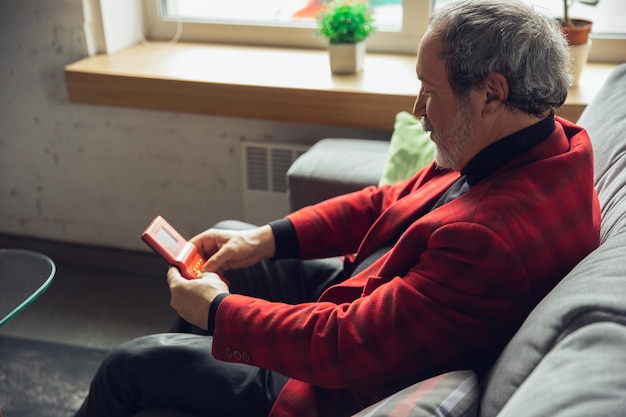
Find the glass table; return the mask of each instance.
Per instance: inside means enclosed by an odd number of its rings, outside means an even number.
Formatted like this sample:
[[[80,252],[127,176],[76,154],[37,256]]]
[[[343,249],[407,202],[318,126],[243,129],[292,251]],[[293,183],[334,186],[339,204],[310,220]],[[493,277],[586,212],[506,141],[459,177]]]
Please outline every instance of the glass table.
[[[0,249],[0,327],[20,312],[48,288],[54,277],[56,270],[55,263],[48,257],[42,254],[28,250],[16,249]]]

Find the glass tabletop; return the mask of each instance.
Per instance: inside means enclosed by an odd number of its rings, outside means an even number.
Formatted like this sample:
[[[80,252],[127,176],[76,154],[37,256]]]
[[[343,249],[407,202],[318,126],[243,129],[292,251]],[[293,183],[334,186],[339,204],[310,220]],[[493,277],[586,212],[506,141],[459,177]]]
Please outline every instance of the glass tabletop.
[[[42,254],[28,250],[16,249],[0,249],[0,327],[21,311],[42,293],[49,286],[53,279],[56,271],[56,266],[50,258]]]

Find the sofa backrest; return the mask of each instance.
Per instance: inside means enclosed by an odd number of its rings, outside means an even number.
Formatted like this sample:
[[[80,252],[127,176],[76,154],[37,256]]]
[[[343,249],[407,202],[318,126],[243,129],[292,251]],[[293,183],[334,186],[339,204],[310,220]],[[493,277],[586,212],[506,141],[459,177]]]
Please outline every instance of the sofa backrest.
[[[595,162],[595,181],[602,210],[602,219],[601,238],[603,242],[610,237],[622,232],[626,227],[626,217],[624,207],[626,197],[626,64],[620,66],[614,71],[593,102],[585,110],[577,123],[586,128],[593,142]]]
[[[593,142],[595,162],[595,181],[602,212],[601,246],[582,261],[536,307],[505,349],[484,382],[481,404],[481,417],[536,416],[558,415],[563,416],[622,415],[625,409],[624,390],[626,386],[626,240],[626,65],[620,65],[611,76],[596,97],[583,113],[577,124],[586,128]]]

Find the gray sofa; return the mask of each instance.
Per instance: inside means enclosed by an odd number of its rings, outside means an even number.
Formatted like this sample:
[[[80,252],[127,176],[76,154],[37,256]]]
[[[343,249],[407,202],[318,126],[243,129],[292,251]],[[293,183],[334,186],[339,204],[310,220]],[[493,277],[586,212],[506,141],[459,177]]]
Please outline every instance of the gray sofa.
[[[602,209],[601,246],[574,268],[533,311],[505,349],[489,374],[484,380],[471,386],[477,393],[471,400],[474,404],[449,413],[456,416],[509,417],[557,417],[626,416],[626,64],[618,67],[594,100],[586,109],[578,122],[587,129],[594,145],[595,159],[595,181]],[[298,159],[288,172],[290,206],[294,209],[343,193],[353,191],[378,182],[385,165],[388,143],[346,139],[328,139],[321,141]],[[449,415],[431,404],[417,410],[417,406],[409,413],[406,408],[400,415],[423,416]],[[362,413],[368,416],[397,415],[381,409]],[[166,413],[142,412],[142,416],[184,415]]]

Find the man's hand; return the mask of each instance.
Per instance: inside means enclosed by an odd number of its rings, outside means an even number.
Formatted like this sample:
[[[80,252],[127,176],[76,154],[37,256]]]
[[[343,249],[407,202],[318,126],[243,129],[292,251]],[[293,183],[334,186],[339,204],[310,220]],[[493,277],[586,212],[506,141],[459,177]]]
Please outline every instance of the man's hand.
[[[224,293],[229,293],[229,289],[225,282],[216,273],[203,273],[200,279],[188,280],[184,278],[176,267],[170,267],[167,274],[167,278],[170,289],[171,297],[170,305],[178,312],[180,317],[193,324],[206,330],[210,304],[217,295]]]
[[[272,229],[268,224],[254,229],[239,231],[228,230],[210,229],[189,240],[196,245],[200,252],[207,260],[203,268],[204,272],[214,272],[218,273],[226,270],[247,267],[259,262],[263,258],[272,257],[275,252],[275,243]]]

